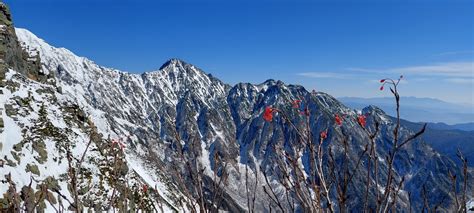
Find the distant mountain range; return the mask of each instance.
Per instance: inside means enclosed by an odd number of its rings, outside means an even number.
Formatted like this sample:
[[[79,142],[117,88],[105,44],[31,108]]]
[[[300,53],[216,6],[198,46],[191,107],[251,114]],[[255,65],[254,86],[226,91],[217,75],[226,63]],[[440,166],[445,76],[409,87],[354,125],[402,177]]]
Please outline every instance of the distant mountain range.
[[[473,124],[449,125],[437,123],[428,123],[427,128],[425,132],[422,137],[423,141],[431,145],[434,149],[443,154],[448,156],[455,161],[460,161],[456,154],[458,149],[463,153],[468,160],[469,166],[474,166],[474,131],[465,131],[459,129],[472,129]],[[423,124],[402,120],[402,124],[406,127],[415,131],[421,128]]]
[[[466,123],[450,125],[443,123],[429,123],[429,125],[432,129],[443,130],[455,130],[470,131],[474,131],[474,122],[469,122],[471,123]]]
[[[428,122],[427,129],[422,137],[424,141],[432,146],[433,148],[457,161],[459,160],[456,154],[459,148],[467,158],[469,166],[474,166],[474,122],[454,124],[450,125],[443,122],[465,122],[474,117],[471,108],[458,104],[450,103],[435,99],[427,98],[401,97],[401,114],[404,119],[401,124],[414,131],[421,128],[424,122]],[[375,105],[382,109],[389,115],[394,116],[395,112],[393,98],[364,98],[344,97],[338,99],[346,105],[356,109],[362,109],[370,105]]]
[[[460,124],[453,127],[442,124],[435,124],[433,128],[450,129],[473,130],[474,114],[474,107],[466,105],[445,102],[437,99],[429,98],[405,97],[401,97],[401,117],[404,119],[415,122],[428,122],[437,123],[441,122],[447,124]],[[380,108],[393,117],[395,113],[394,101],[393,98],[369,98],[347,97],[340,97],[339,100],[347,106],[357,109],[361,109],[369,105],[374,105]]]

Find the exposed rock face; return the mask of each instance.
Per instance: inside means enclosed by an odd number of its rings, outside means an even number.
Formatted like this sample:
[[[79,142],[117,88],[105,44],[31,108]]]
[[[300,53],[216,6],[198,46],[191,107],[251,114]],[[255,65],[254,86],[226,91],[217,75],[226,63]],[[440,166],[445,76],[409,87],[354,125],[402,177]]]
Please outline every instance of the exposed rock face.
[[[329,129],[326,147],[334,151],[336,159],[342,159],[342,137],[348,137],[350,166],[354,168],[357,157],[367,142],[368,137],[354,119],[346,119],[342,126],[335,128],[333,118],[336,113],[356,117],[356,112],[325,93],[310,93],[300,86],[287,85],[280,81],[269,80],[259,85],[244,83],[230,86],[204,72],[195,66],[177,59],[171,59],[156,71],[140,74],[132,74],[100,66],[63,48],[52,47],[25,29],[14,29],[7,8],[2,4],[3,17],[2,56],[5,68],[11,69],[5,77],[7,88],[1,88],[5,94],[0,100],[5,109],[1,110],[5,126],[11,129],[0,136],[3,141],[8,140],[0,157],[8,162],[7,170],[0,171],[1,176],[5,175],[3,171],[25,171],[28,175],[33,174],[46,183],[56,176],[50,168],[57,168],[60,174],[65,174],[62,140],[76,145],[75,154],[79,155],[90,138],[94,143],[92,151],[87,155],[90,161],[87,165],[92,175],[102,178],[100,171],[101,161],[107,162],[107,158],[101,155],[101,149],[106,149],[106,139],[120,138],[128,135],[125,159],[127,163],[119,171],[126,177],[135,177],[152,186],[158,185],[160,194],[170,210],[182,210],[179,201],[182,195],[171,175],[171,165],[183,163],[173,156],[182,149],[189,156],[196,157],[207,176],[204,181],[209,189],[212,185],[212,171],[226,162],[229,178],[225,186],[223,209],[235,212],[246,210],[245,179],[245,164],[253,171],[265,170],[273,179],[277,174],[271,172],[281,157],[274,150],[276,146],[285,147],[300,146],[293,130],[277,114],[273,122],[266,122],[261,118],[265,106],[274,106],[289,112],[295,124],[301,125],[304,116],[290,106],[293,99],[306,99],[310,112],[310,125],[314,133]],[[423,203],[419,194],[421,185],[426,185],[436,193],[428,198],[431,204],[446,198],[445,207],[449,206],[453,198],[449,193],[450,187],[447,177],[448,170],[459,175],[460,169],[449,159],[441,155],[419,140],[402,149],[395,164],[396,179],[407,178],[399,199],[398,211],[408,208],[408,192],[412,194],[413,209],[419,210]],[[368,107],[362,111],[368,114],[368,125],[372,127],[375,120],[382,124],[381,132],[376,139],[378,156],[386,156],[392,145],[394,121],[377,107]],[[364,161],[360,171],[356,175],[354,187],[350,189],[349,209],[362,209],[366,168]],[[268,208],[269,200],[260,186],[257,190],[256,211],[263,211]],[[97,210],[101,209],[100,205],[93,200],[106,201],[101,197],[92,196],[87,202]],[[384,159],[380,158],[381,181],[386,178],[387,165]],[[17,184],[22,186],[28,184],[24,173],[17,173]],[[406,138],[413,132],[403,127],[399,136]],[[35,158],[25,158],[30,145]],[[66,179],[60,179],[59,184],[65,192]],[[97,126],[97,130],[91,132],[92,127],[89,120]],[[99,185],[97,178],[92,178],[93,183]],[[369,196],[374,197],[375,189]],[[265,182],[259,177],[261,185]]]
[[[5,4],[0,2],[0,82],[3,82],[5,78],[5,74],[8,68],[15,70],[23,74],[29,78],[35,80],[42,82],[46,82],[48,77],[46,73],[40,71],[40,59],[38,54],[34,55],[31,55],[21,48],[17,38],[9,9]]]

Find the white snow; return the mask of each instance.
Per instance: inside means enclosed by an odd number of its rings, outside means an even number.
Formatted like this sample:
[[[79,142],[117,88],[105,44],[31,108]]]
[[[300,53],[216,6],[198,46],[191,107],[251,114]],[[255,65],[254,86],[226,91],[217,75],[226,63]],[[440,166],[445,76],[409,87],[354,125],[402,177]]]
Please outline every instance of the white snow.
[[[469,200],[466,205],[467,210],[469,210],[466,212],[473,213],[474,211],[474,210],[470,210],[470,209],[474,209],[474,198],[470,200]]]
[[[178,102],[178,92],[186,90],[190,86],[200,89],[199,97],[204,104],[225,94],[225,84],[218,82],[218,87],[205,90],[215,84],[209,77],[194,67],[184,72],[181,64],[177,64],[166,69],[141,75],[127,73],[97,65],[91,60],[76,55],[64,48],[53,47],[27,30],[16,28],[16,34],[22,46],[32,58],[39,54],[41,58],[43,73],[56,72],[57,86],[61,87],[62,94],[55,93],[58,103],[52,103],[46,97],[35,92],[39,88],[51,86],[40,84],[36,82],[29,82],[26,87],[22,85],[14,94],[10,94],[8,90],[2,89],[4,93],[0,99],[1,106],[12,97],[25,97],[32,96],[35,104],[30,107],[36,112],[40,109],[39,102],[47,105],[47,119],[56,127],[63,130],[68,129],[75,136],[69,138],[74,141],[75,146],[72,151],[74,156],[81,156],[89,140],[87,134],[82,129],[69,127],[62,118],[62,113],[59,106],[64,103],[77,104],[95,124],[98,130],[105,137],[117,138],[131,133],[126,130],[139,128],[133,120],[125,119],[114,116],[110,117],[110,108],[125,113],[121,115],[131,115],[135,113],[144,118],[153,113],[160,115],[159,110],[162,105],[176,106]],[[137,142],[137,150],[132,150],[127,145],[126,156],[128,165],[151,187],[157,186],[161,194],[169,203],[174,204],[166,195],[168,189],[157,176],[149,172],[144,166],[144,162],[140,161],[138,155],[145,152]],[[2,116],[5,122],[6,131],[1,134],[1,140],[9,142],[3,144],[3,150],[11,150],[13,145],[22,140],[21,128],[17,125],[33,126],[31,122],[39,117],[37,113],[32,113],[25,117],[19,117],[17,122],[6,116],[2,107]],[[37,179],[43,179],[49,175],[57,175],[66,172],[67,168],[64,158],[61,165],[51,159],[55,156],[59,156],[52,140],[45,140],[48,153],[48,160],[43,164],[37,164],[42,174]],[[26,185],[29,181],[29,174],[24,171],[25,164],[35,162],[35,153],[21,158],[21,164],[14,168],[7,168],[0,171],[0,177],[10,171],[17,172],[13,175],[18,177],[18,185]],[[83,167],[89,169],[94,173],[99,173],[98,166],[84,162]],[[203,143],[204,165],[210,165],[206,144]],[[14,80],[16,72],[12,71],[6,74],[7,80]],[[152,124],[148,123],[140,128],[159,128],[160,124]],[[93,175],[92,185],[99,182],[97,175]],[[59,182],[63,192],[67,188],[65,182]],[[13,159],[9,152],[1,151],[2,155],[7,155],[9,159]],[[89,151],[85,158],[94,157],[94,152]],[[28,143],[21,152],[28,149],[31,153],[31,147]],[[133,134],[130,139],[136,142],[139,138]],[[7,186],[3,184],[0,188],[0,192],[4,192]],[[134,89],[133,93],[126,94],[127,89]],[[164,207],[166,212],[170,212],[172,208]],[[161,150],[157,150],[162,154],[159,158],[165,158]],[[64,192],[65,196],[70,197],[69,192]],[[159,96],[154,92],[161,91]],[[209,171],[211,166],[206,166]],[[90,150],[95,146],[91,145]]]
[[[141,160],[137,157],[129,155],[126,156],[126,157],[129,167],[133,169],[145,182],[148,185],[153,188],[157,189],[160,196],[165,199],[167,203],[174,203],[166,196],[167,192],[166,190],[167,188],[160,180],[157,176],[156,174],[149,172],[154,170],[146,168],[145,167],[146,164]],[[163,208],[164,212],[173,212],[173,210],[168,206],[163,204]]]

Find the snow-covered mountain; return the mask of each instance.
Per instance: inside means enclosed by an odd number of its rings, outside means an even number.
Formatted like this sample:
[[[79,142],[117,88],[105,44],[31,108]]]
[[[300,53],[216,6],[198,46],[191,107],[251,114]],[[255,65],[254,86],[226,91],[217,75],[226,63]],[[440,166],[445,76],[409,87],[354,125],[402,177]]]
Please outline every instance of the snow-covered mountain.
[[[292,100],[305,99],[311,112],[309,119],[313,133],[329,128],[327,148],[331,148],[337,158],[343,155],[341,149],[343,136],[349,138],[349,167],[354,167],[358,156],[369,139],[355,120],[347,119],[339,129],[335,129],[333,117],[337,114],[356,117],[357,112],[345,106],[329,95],[321,92],[311,93],[301,86],[287,85],[280,81],[269,80],[257,85],[242,83],[232,86],[224,83],[192,65],[178,59],[172,59],[163,64],[158,70],[141,74],[133,74],[101,66],[86,58],[78,56],[66,49],[53,47],[27,30],[13,28],[10,15],[2,3],[1,51],[2,55],[0,78],[1,82],[0,158],[4,164],[0,171],[0,179],[6,178],[0,186],[0,194],[7,192],[13,182],[18,191],[29,185],[39,190],[43,184],[54,192],[55,201],[62,199],[65,207],[70,208],[68,202],[74,200],[68,176],[70,158],[82,165],[87,181],[77,183],[84,207],[99,211],[109,209],[109,200],[116,192],[127,203],[139,202],[126,195],[142,185],[151,187],[147,199],[164,211],[187,211],[186,190],[182,189],[174,170],[176,165],[183,165],[190,161],[201,165],[205,188],[210,189],[219,178],[213,178],[215,171],[228,172],[228,176],[223,187],[221,209],[236,212],[247,211],[247,198],[245,190],[245,165],[249,166],[252,174],[264,172],[270,176],[272,184],[279,188],[275,180],[279,175],[272,170],[281,158],[274,150],[276,146],[291,147],[298,146],[296,136],[280,117],[276,116],[274,122],[265,122],[261,117],[266,105],[291,110]],[[449,208],[452,204],[451,186],[447,175],[448,171],[458,174],[462,171],[448,158],[439,154],[420,139],[402,149],[395,164],[396,180],[406,177],[397,209],[402,210],[411,207],[417,211],[424,205],[419,191],[422,185],[429,187],[434,196],[429,197],[430,204],[442,201],[442,207]],[[368,107],[362,110],[369,115],[368,124],[381,123],[381,131],[376,139],[378,156],[386,156],[393,140],[392,132],[395,125],[384,112],[375,107]],[[355,179],[356,183],[350,190],[349,208],[361,209],[364,190],[365,166],[362,166]],[[257,177],[256,211],[267,211],[273,205],[261,187],[265,181],[261,175]],[[59,208],[59,202],[52,202],[48,194],[42,205],[48,211]],[[384,158],[379,158],[381,179],[386,177],[387,165]],[[120,153],[111,141],[121,139],[127,146]],[[292,111],[293,123],[300,124],[303,118],[297,111]],[[402,127],[401,138],[406,138],[413,132]],[[119,175],[117,180],[109,180],[112,172]],[[109,153],[118,152],[113,159]],[[407,196],[411,193],[411,206]],[[5,198],[0,203],[11,201]],[[250,178],[254,182],[254,174]]]

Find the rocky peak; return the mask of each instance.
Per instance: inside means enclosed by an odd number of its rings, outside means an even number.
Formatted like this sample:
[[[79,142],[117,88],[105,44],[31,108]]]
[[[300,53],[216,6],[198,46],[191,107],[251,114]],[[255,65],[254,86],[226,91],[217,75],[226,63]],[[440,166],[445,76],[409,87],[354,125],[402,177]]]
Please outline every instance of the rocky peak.
[[[158,71],[148,72],[142,74],[141,77],[144,81],[145,87],[150,88],[162,90],[165,93],[170,97],[169,99],[176,103],[180,97],[184,97],[185,93],[192,92],[187,96],[191,95],[204,102],[215,101],[219,99],[224,98],[227,92],[231,88],[220,80],[209,75],[197,67],[178,59],[170,59],[162,65]]]
[[[6,5],[2,2],[0,2],[0,24],[9,27],[13,26],[12,25],[12,23],[11,14],[7,5]]]
[[[158,73],[173,77],[174,78],[178,77],[179,79],[188,80],[191,78],[191,80],[203,77],[205,78],[209,78],[208,74],[207,74],[203,71],[195,66],[184,61],[176,58],[172,58],[164,63],[160,68],[159,70],[154,72],[154,73]]]
[[[177,58],[172,58],[168,60],[158,69],[160,70],[167,69],[165,68],[172,67],[183,67],[183,68],[188,65],[189,65],[189,64],[182,60]]]
[[[362,110],[365,111],[374,111],[382,113],[384,113],[384,111],[378,107],[374,105],[370,105],[366,107]]]
[[[29,78],[36,81],[45,82],[52,76],[48,76],[40,71],[41,65],[41,61],[39,55],[30,55],[21,47],[15,32],[15,30],[11,15],[8,7],[4,3],[0,3],[0,82],[4,81],[6,71],[10,68],[19,72]],[[1,82],[0,85],[4,85]]]
[[[362,109],[362,113],[365,114],[373,114],[381,116],[381,115],[385,116],[386,114],[383,110],[378,107],[373,105],[370,105]]]

